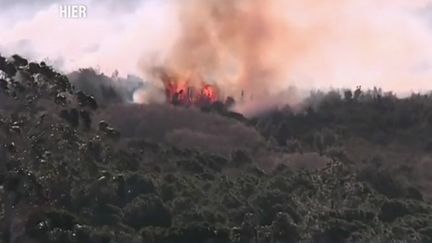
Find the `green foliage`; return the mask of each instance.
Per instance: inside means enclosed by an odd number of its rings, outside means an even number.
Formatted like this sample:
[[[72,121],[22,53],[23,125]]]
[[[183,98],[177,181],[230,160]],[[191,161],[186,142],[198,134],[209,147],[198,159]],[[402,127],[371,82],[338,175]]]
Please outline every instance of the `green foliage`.
[[[136,198],[131,202],[125,206],[124,210],[125,216],[125,222],[129,225],[133,227],[138,229],[142,227],[149,226],[163,226],[167,227],[171,225],[171,215],[168,209],[157,195],[153,194],[149,194],[147,195],[143,195]]]
[[[1,212],[0,217],[1,235],[5,238],[54,243],[147,242],[294,242],[302,240],[312,240],[329,242],[384,240],[432,240],[432,207],[419,186],[403,179],[414,175],[409,164],[385,165],[386,154],[368,155],[368,160],[360,161],[352,154],[368,152],[354,150],[352,141],[372,145],[378,150],[394,151],[391,146],[396,143],[417,152],[428,151],[432,117],[431,96],[423,95],[400,99],[376,89],[372,91],[361,90],[312,94],[308,107],[299,113],[286,108],[249,121],[215,104],[221,114],[254,126],[269,140],[266,147],[281,157],[290,154],[313,152],[322,154],[329,161],[326,166],[306,171],[293,168],[285,164],[273,165],[273,158],[269,157],[268,165],[257,164],[257,159],[246,149],[233,150],[230,156],[205,153],[201,151],[164,144],[125,138],[105,121],[91,121],[102,116],[104,107],[119,97],[100,105],[89,95],[77,92],[67,78],[43,63],[29,63],[16,55],[11,63],[0,57],[1,78],[0,83],[0,156]],[[100,81],[107,77],[86,70]],[[93,86],[86,88],[95,91]]]

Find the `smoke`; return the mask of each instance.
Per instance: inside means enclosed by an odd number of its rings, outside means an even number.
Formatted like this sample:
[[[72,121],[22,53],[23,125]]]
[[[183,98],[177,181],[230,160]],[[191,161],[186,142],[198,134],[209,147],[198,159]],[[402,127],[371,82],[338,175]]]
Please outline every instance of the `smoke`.
[[[264,1],[244,0],[136,0],[121,4],[117,1],[78,0],[70,1],[57,1],[42,0],[29,3],[22,1],[7,1],[0,12],[0,51],[7,55],[17,52],[34,59],[49,58],[50,63],[68,72],[83,67],[98,67],[106,74],[118,69],[121,75],[134,74],[153,82],[153,88],[134,94],[135,101],[147,103],[160,100],[162,84],[151,72],[155,67],[161,67],[181,77],[197,76],[218,85],[226,96],[233,96],[239,101],[242,97],[250,103],[237,106],[238,111],[251,112],[255,106],[263,109],[275,103],[288,102],[298,102],[287,89],[293,86],[303,89],[326,89],[332,87],[354,87],[358,84],[368,88],[376,86],[402,93],[430,90],[432,74],[432,31],[431,26],[432,6],[428,0],[332,0],[326,1],[268,0]],[[88,5],[88,18],[75,20],[59,18],[58,4],[72,2]]]
[[[228,0],[187,0],[183,1],[172,1],[176,6],[180,27],[180,33],[172,49],[161,63],[156,63],[143,57],[143,68],[147,74],[156,66],[160,66],[177,76],[179,80],[195,76],[202,77],[208,82],[213,82],[227,95],[248,100],[235,108],[242,113],[256,112],[254,108],[261,109],[285,102],[299,102],[295,99],[303,95],[285,91],[292,85],[306,89],[319,88],[328,88],[333,86],[352,87],[359,84],[368,87],[378,86],[398,92],[423,91],[431,88],[429,80],[432,76],[431,62],[432,50],[429,44],[432,39],[431,30],[420,12],[426,12],[428,1],[374,1],[336,0],[321,2],[310,0],[303,1],[287,0],[254,1],[246,0],[232,1]]]
[[[145,0],[125,1],[119,5],[119,1],[71,0],[58,1],[54,0],[37,0],[29,3],[10,1],[4,4],[5,9],[0,10],[0,51],[5,55],[17,53],[32,59],[43,60],[65,72],[71,72],[80,68],[94,67],[109,75],[117,69],[122,77],[128,74],[143,76],[138,67],[138,60],[144,55],[148,56],[155,52],[161,55],[164,49],[170,46],[171,39],[165,37],[167,32],[173,33],[175,28],[172,24],[175,17],[170,4],[155,0]],[[65,19],[60,17],[59,6],[66,3],[70,4],[74,3],[86,5],[88,10],[88,18],[80,19]]]
[[[202,80],[209,83],[214,83],[222,92],[226,96],[233,96],[239,100],[244,99],[246,94],[249,104],[255,100],[271,97],[277,92],[286,87],[289,68],[291,60],[301,53],[297,50],[304,44],[299,40],[292,39],[288,45],[289,35],[295,35],[286,23],[277,12],[277,1],[232,1],[228,0],[216,1],[210,0],[206,1],[188,0],[175,2],[180,26],[180,33],[172,49],[161,63],[155,63],[153,59],[148,62],[144,56],[143,67],[145,73],[150,73],[159,66],[168,73],[175,77],[179,83],[186,79],[190,84],[198,86]],[[293,57],[287,58],[288,53]]]

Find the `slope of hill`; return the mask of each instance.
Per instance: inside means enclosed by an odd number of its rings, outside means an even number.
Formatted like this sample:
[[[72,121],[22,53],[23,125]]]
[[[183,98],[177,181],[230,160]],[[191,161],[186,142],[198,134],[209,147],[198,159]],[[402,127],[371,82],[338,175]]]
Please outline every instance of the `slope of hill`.
[[[428,196],[428,176],[424,169],[428,166],[431,100],[429,96],[414,96],[408,99],[398,99],[390,95],[346,92],[344,98],[332,93],[321,96],[313,96],[303,112],[292,112],[287,108],[249,120],[211,107],[203,111],[167,106],[142,106],[123,104],[110,105],[100,104],[90,95],[74,89],[69,79],[43,63],[32,63],[16,55],[7,60],[0,56],[0,127],[1,239],[5,242],[81,242],[292,242],[303,240],[330,242],[370,240],[432,240],[432,209]],[[303,160],[310,164],[300,169]]]

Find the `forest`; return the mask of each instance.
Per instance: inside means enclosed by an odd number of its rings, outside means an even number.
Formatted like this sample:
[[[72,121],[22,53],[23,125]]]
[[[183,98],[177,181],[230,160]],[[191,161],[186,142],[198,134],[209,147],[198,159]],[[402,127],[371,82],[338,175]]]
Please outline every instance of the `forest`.
[[[432,242],[432,174],[432,94],[415,94],[402,98],[378,88],[367,90],[361,88],[311,92],[300,108],[286,105],[251,118],[232,112],[225,103],[217,102],[199,108],[160,104],[139,105],[131,103],[130,90],[115,85],[108,76],[91,69],[81,69],[67,76],[58,72],[44,62],[32,62],[18,55],[0,58],[0,242],[23,243],[116,243],[178,242],[251,243],[313,242],[408,241]],[[142,85],[132,77],[127,80],[136,89]]]

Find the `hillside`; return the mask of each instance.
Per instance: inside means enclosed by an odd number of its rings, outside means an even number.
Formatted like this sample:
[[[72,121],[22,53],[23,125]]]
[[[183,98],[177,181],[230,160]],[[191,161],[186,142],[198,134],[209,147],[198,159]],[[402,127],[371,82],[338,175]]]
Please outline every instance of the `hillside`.
[[[143,105],[129,104],[122,99],[108,99],[94,93],[96,88],[78,90],[76,82],[43,63],[33,63],[17,55],[7,59],[0,56],[0,128],[1,238],[3,242],[101,243],[110,242],[295,242],[301,240],[332,242],[378,240],[415,240],[432,241],[432,206],[430,202],[431,177],[428,173],[432,143],[432,96],[416,95],[403,99],[377,89],[370,91],[361,90],[312,94],[300,109],[287,107],[248,119],[216,104],[201,109],[162,105]],[[110,96],[117,90],[113,89],[106,94]]]

